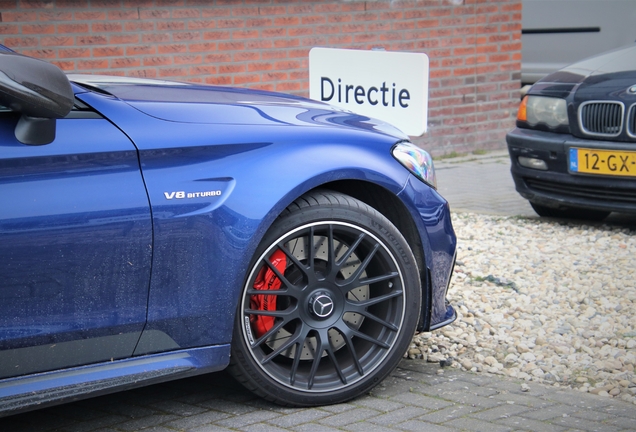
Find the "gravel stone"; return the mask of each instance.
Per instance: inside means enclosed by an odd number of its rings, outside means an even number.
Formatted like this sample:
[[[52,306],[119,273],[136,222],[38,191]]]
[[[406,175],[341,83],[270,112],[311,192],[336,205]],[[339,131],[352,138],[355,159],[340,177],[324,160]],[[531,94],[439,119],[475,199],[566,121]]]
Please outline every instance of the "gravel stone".
[[[635,391],[631,391],[636,385],[636,313],[636,231],[625,227],[539,219],[528,219],[456,212],[453,216],[453,224],[458,237],[458,256],[448,297],[458,312],[458,319],[451,325],[434,332],[414,335],[413,344],[430,363],[453,358],[452,367],[479,373],[503,375],[523,380],[576,389],[605,397],[614,397],[636,404]]]

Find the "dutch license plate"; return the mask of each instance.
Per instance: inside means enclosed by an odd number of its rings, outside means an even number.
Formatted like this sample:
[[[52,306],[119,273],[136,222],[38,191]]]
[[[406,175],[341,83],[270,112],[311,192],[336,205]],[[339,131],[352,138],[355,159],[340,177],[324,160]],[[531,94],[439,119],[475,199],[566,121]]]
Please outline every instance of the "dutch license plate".
[[[603,150],[579,148],[570,148],[569,155],[569,168],[571,172],[580,173],[619,176],[631,176],[636,177],[636,151],[625,151]]]

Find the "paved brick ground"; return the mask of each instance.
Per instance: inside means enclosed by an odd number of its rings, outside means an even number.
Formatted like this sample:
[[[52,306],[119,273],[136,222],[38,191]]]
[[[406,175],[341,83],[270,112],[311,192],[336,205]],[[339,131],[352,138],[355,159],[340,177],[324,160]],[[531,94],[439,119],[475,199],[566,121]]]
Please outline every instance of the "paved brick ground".
[[[510,172],[510,160],[506,150],[492,152],[482,155],[473,155],[436,161],[435,166],[438,179],[438,187],[441,194],[450,202],[452,211],[467,211],[481,213],[504,215],[536,217],[536,215],[527,201],[516,192]]]
[[[185,431],[420,431],[636,431],[636,406],[624,402],[564,389],[529,383],[529,391],[522,392],[521,382],[496,376],[480,375],[445,368],[441,374],[439,365],[404,359],[394,373],[369,394],[345,404],[307,409],[282,408],[255,397],[223,372],[151,386],[0,419],[0,432],[47,431],[83,432],[140,431],[164,432]],[[453,210],[536,217],[527,203],[516,195],[509,172],[509,162],[505,152],[494,152],[487,155],[446,160],[437,162],[439,189],[449,200]],[[612,215],[610,223],[623,223],[636,226],[635,216]]]
[[[520,431],[617,431],[636,430],[636,408],[631,404],[569,390],[529,383],[529,391],[523,393],[519,382],[494,376],[478,375],[446,368],[440,376],[438,366],[413,360],[404,360],[392,375],[369,394],[345,404],[307,409],[282,408],[253,396],[223,372],[167,383],[0,419],[0,430],[5,432],[40,431],[148,431],[157,432],[180,431],[366,431]]]

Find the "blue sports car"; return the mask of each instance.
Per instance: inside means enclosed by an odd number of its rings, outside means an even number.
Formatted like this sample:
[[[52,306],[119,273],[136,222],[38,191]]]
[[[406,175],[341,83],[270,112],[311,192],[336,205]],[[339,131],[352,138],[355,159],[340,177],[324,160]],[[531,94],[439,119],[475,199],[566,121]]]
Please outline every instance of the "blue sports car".
[[[415,331],[436,329],[455,320],[455,311],[445,300],[457,248],[447,202],[436,192],[434,168],[429,154],[413,144],[402,133],[387,124],[303,98],[260,91],[105,76],[66,76],[52,64],[0,49],[0,415],[227,368],[237,380],[258,395],[282,405],[305,406],[339,403],[369,391],[391,372],[408,348]]]

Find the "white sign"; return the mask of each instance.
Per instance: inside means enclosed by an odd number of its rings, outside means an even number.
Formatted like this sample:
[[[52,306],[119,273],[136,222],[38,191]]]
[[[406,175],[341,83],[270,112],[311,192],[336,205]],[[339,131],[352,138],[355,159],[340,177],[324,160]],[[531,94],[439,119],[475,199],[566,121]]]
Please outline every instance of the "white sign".
[[[427,128],[429,59],[425,53],[417,53],[319,48],[314,48],[310,50],[309,61],[310,98],[343,108],[359,114],[379,119],[396,126],[409,136],[419,136],[425,133]]]

